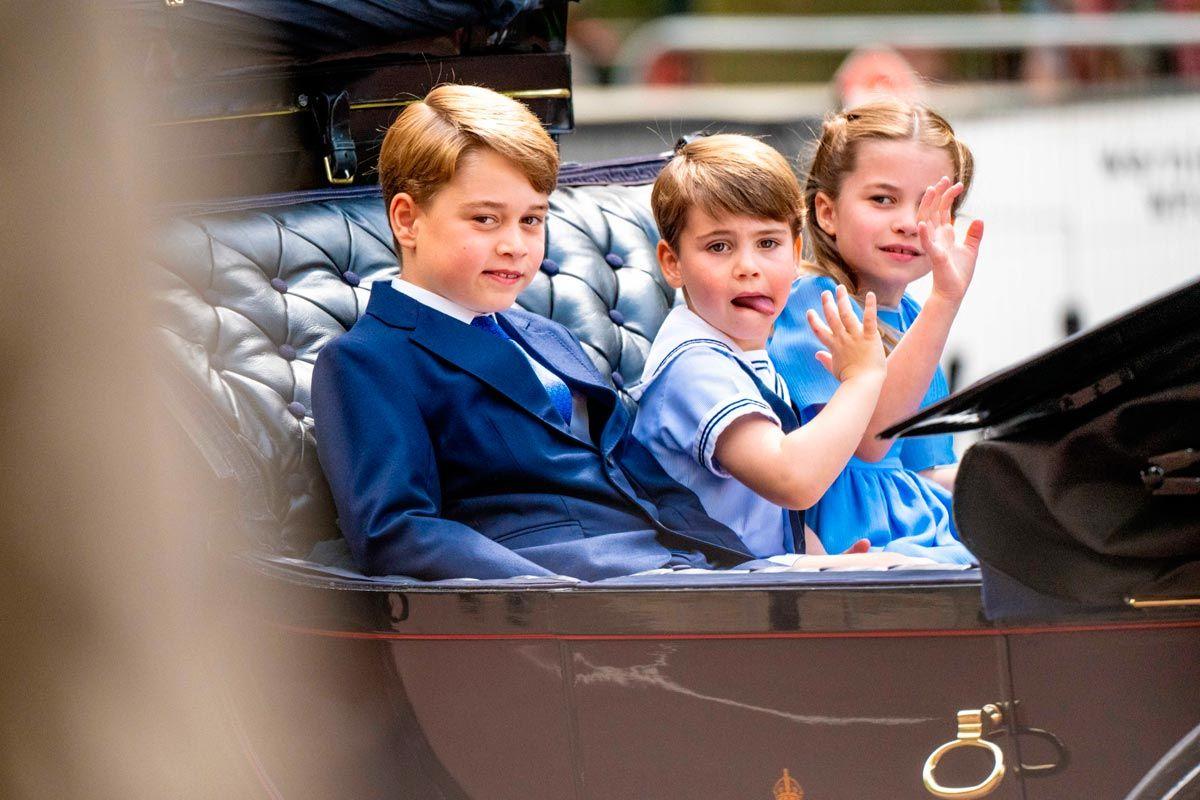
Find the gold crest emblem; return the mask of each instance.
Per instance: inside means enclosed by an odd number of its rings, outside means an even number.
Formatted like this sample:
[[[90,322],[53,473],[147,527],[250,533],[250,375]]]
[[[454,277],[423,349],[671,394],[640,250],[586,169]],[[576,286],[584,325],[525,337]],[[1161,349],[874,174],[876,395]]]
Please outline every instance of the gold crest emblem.
[[[804,800],[804,793],[802,787],[790,775],[787,769],[785,768],[781,777],[774,785],[773,792],[775,800]]]

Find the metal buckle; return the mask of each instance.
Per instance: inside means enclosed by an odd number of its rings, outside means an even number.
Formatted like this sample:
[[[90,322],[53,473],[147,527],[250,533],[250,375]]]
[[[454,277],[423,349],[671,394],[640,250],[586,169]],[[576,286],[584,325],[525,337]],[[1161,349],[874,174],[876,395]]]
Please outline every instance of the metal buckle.
[[[1150,457],[1146,467],[1139,472],[1144,486],[1154,495],[1200,495],[1200,476],[1186,476],[1168,477],[1175,473],[1200,463],[1200,452],[1195,448],[1187,448]]]
[[[348,185],[354,183],[354,174],[352,173],[347,176],[343,177],[334,176],[332,169],[330,155],[325,155],[323,161],[326,175],[328,182],[332,185]]]
[[[1070,394],[1060,397],[1058,401],[1058,408],[1062,411],[1073,411],[1088,405],[1094,401],[1120,387],[1134,378],[1133,372],[1126,367],[1116,372],[1103,377],[1092,384]]]

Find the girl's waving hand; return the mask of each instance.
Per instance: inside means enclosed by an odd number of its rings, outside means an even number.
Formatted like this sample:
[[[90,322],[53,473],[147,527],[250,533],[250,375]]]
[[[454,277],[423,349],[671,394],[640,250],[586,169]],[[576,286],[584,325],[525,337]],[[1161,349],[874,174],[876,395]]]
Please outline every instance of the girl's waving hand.
[[[943,176],[935,185],[926,189],[918,208],[918,233],[922,247],[929,257],[933,278],[933,292],[956,303],[961,302],[972,279],[984,228],[983,220],[972,221],[961,243],[957,242],[953,223],[952,210],[955,200],[964,192],[964,184],[960,182],[951,184],[950,179]]]

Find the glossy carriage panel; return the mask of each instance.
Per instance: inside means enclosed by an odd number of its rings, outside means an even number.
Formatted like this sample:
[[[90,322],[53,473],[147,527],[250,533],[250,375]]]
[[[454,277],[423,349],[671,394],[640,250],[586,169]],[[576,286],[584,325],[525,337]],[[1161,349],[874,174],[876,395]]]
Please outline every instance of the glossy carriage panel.
[[[280,667],[258,677],[237,705],[245,748],[282,797],[356,796],[473,798],[768,797],[785,768],[810,798],[931,797],[921,786],[922,765],[936,747],[957,738],[956,711],[1018,700],[1014,721],[1058,735],[1075,759],[1050,778],[1017,774],[1016,764],[1041,762],[1045,753],[1026,736],[995,735],[1009,770],[990,798],[1119,798],[1197,718],[1200,618],[1130,612],[1028,628],[997,628],[982,619],[977,575],[876,575],[700,576],[683,579],[674,587],[626,578],[611,586],[388,585],[330,579],[249,580],[257,610],[232,622],[255,648],[270,647]],[[946,754],[935,774],[944,787],[970,786],[987,775],[992,761],[982,748]]]
[[[568,711],[568,689],[563,680],[562,648],[553,640],[516,639],[479,639],[391,642],[389,648],[419,724],[434,753],[469,797],[492,800],[529,800],[533,798],[573,798],[575,761]]]
[[[1056,733],[1070,753],[1069,769],[1044,777],[1026,776],[1027,800],[1057,800],[1064,797],[1123,798],[1156,761],[1200,721],[1200,624],[1193,622],[1147,629],[1111,629],[1010,636],[1010,652],[1015,696],[1021,700],[1020,715],[1024,724]],[[1022,739],[1023,756],[1028,764],[1042,760],[1048,751],[1039,742]]]
[[[386,646],[422,734],[443,767],[471,798],[766,797],[785,769],[812,796],[921,796],[921,766],[933,748],[954,737],[957,708],[1008,699],[1003,636],[979,628],[978,587],[970,579],[953,584],[841,585],[738,587],[730,575],[684,591],[642,589],[445,592],[417,591],[390,594],[388,629],[363,632]],[[975,752],[947,758],[937,774],[948,785],[970,785],[986,775],[992,763]],[[1010,778],[994,796],[1019,798],[1018,782]]]
[[[816,637],[577,643],[572,649],[572,685],[580,747],[581,797],[591,799],[640,796],[725,798],[768,797],[785,768],[811,798],[923,797],[921,768],[933,748],[953,738],[956,707],[1000,700],[1007,691],[1000,636],[914,636]],[[992,761],[977,749],[946,757],[937,776],[947,786],[973,786],[989,773]],[[1019,783],[1009,778],[991,796],[997,798],[1021,798]]]

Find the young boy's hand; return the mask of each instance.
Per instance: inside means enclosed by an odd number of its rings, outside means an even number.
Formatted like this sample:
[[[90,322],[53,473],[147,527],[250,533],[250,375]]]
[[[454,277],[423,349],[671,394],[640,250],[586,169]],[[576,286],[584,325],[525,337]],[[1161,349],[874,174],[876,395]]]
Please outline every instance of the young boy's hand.
[[[933,292],[957,303],[961,302],[972,279],[984,228],[982,220],[972,220],[962,243],[956,242],[951,211],[955,200],[965,190],[962,182],[951,184],[949,177],[944,177],[924,193],[918,209],[918,233],[922,247],[930,259],[933,279]]]
[[[874,293],[868,292],[865,298],[863,320],[859,321],[850,303],[849,295],[844,286],[837,285],[836,298],[828,291],[822,292],[822,305],[825,321],[821,321],[813,309],[807,311],[808,322],[818,339],[828,349],[817,352],[816,359],[841,382],[862,375],[877,374],[881,379],[886,370],[886,357],[878,329],[876,300]]]

